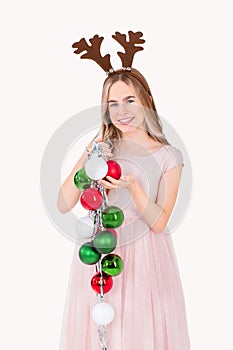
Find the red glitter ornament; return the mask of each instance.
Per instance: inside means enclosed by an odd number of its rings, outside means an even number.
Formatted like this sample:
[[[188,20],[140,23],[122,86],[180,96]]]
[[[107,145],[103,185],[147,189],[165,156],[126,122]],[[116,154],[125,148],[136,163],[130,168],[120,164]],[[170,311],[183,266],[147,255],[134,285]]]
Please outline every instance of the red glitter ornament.
[[[113,177],[113,178],[118,180],[121,176],[121,169],[120,164],[113,160],[108,160],[107,163],[108,167],[108,171],[106,175],[106,176],[110,176]],[[109,181],[108,180],[105,176],[104,180],[105,180]]]
[[[103,271],[102,273],[102,279],[103,289],[104,293],[106,293],[111,290],[111,289],[113,285],[113,280],[111,276],[106,274]],[[99,294],[101,294],[101,273],[99,272],[93,276],[91,280],[91,285],[94,291],[95,291]]]
[[[83,207],[88,210],[94,210],[99,209],[103,202],[103,197],[100,191],[94,188],[89,188],[85,190],[84,190],[81,195],[80,197],[80,201]]]

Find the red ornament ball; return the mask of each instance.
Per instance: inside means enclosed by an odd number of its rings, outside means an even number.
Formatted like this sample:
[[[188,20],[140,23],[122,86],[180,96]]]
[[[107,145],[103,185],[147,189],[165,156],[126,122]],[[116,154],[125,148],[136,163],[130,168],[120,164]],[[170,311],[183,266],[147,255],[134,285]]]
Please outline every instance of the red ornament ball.
[[[110,291],[113,285],[113,280],[111,276],[106,274],[103,271],[102,274],[102,279],[103,289],[104,293],[106,293]],[[96,274],[95,274],[91,280],[91,285],[93,290],[99,294],[101,294],[101,273],[99,272]]]
[[[85,209],[90,210],[95,210],[101,207],[102,203],[103,203],[103,199],[102,195],[100,191],[94,188],[89,188],[85,190],[81,193],[80,200],[81,204]]]
[[[118,180],[121,176],[121,169],[120,164],[113,160],[108,160],[107,163],[108,167],[108,171],[106,175],[106,176],[110,176],[113,177],[113,178]],[[105,176],[104,180],[105,180],[109,181],[108,180]]]

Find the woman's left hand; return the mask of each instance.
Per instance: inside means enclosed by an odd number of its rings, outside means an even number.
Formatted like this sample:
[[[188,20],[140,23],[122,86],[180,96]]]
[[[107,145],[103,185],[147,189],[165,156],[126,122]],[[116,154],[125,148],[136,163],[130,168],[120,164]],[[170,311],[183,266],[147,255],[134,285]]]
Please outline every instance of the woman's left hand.
[[[125,188],[131,192],[132,194],[133,188],[137,182],[137,181],[133,175],[131,174],[128,175],[123,176],[118,180],[117,180],[110,176],[106,176],[106,177],[108,180],[109,181],[103,180],[103,179],[99,181],[100,185],[107,189]]]

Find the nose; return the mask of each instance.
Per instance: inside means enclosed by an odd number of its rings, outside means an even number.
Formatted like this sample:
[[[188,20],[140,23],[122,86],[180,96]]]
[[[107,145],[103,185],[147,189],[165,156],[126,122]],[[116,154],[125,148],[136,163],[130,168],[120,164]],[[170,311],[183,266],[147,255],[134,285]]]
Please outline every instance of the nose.
[[[124,115],[128,113],[128,109],[127,108],[126,103],[123,102],[119,104],[119,113],[120,115]]]

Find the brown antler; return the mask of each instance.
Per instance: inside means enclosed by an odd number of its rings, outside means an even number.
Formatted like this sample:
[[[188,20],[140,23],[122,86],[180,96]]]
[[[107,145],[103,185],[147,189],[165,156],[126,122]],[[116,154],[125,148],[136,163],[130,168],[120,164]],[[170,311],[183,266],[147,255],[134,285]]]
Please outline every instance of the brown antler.
[[[140,32],[134,32],[130,31],[128,32],[129,36],[129,40],[127,43],[126,39],[126,35],[118,32],[111,36],[121,45],[122,45],[125,50],[125,53],[119,52],[117,52],[117,53],[121,59],[122,63],[122,65],[125,69],[132,66],[133,58],[136,52],[143,50],[143,47],[139,46],[135,46],[135,44],[141,44],[145,42],[145,40],[140,38],[144,35]]]
[[[91,59],[93,60],[106,72],[112,71],[113,69],[110,62],[110,55],[108,54],[103,57],[101,56],[100,49],[101,44],[104,38],[97,35],[96,35],[91,39],[89,40],[91,44],[92,45],[88,45],[88,44],[84,38],[83,38],[78,42],[75,43],[71,46],[78,49],[74,51],[75,54],[79,54],[84,51],[86,51],[87,52],[80,57],[83,59]]]

